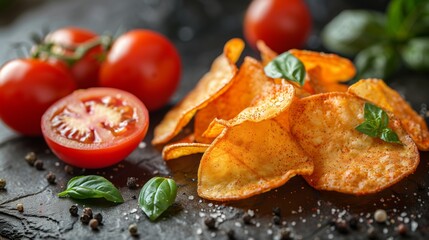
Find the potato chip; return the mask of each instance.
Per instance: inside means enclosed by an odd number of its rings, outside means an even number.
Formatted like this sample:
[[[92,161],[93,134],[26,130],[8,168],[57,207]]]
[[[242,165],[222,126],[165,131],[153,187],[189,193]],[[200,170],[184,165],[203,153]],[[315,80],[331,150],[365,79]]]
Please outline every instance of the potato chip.
[[[356,74],[356,70],[353,64],[350,60],[346,59],[334,54],[329,54],[304,50],[293,49],[289,51],[296,57],[302,61],[305,66],[306,70],[308,71],[318,66],[321,68],[321,73],[320,75],[324,82],[344,82],[349,80]]]
[[[326,93],[311,96],[294,102],[290,107],[291,132],[314,163],[314,171],[312,175],[304,177],[309,184],[318,190],[328,190],[359,195],[372,193],[380,191],[394,184],[415,171],[419,162],[419,153],[416,146],[410,137],[401,126],[400,122],[389,112],[389,127],[397,133],[402,144],[391,143],[385,142],[377,138],[373,138],[356,130],[355,127],[364,122],[364,115],[363,111],[365,101],[348,93]]]
[[[294,97],[295,89],[293,85],[284,80],[278,83],[267,78],[264,85],[260,88],[260,92],[254,96],[250,105],[233,118],[229,120],[221,119],[215,119],[209,126],[206,132],[204,132],[203,136],[208,137],[215,137],[220,134],[222,127],[220,126],[225,126],[232,127],[240,124],[246,121],[257,122],[276,117],[277,116],[290,106]]]
[[[163,159],[167,161],[168,160],[176,159],[177,158],[194,154],[200,153],[204,153],[206,150],[210,145],[211,144],[197,143],[192,142],[192,143],[181,142],[179,143],[175,143],[167,145],[163,148],[162,155]]]
[[[154,145],[166,143],[179,133],[182,129],[192,118],[197,111],[197,110],[202,108],[221,94],[232,84],[232,81],[237,71],[235,63],[238,59],[244,47],[244,42],[240,39],[232,39],[225,44],[224,53],[215,59],[209,72],[203,76],[197,85],[179,104],[169,111],[159,125],[155,128],[154,137],[152,141]]]
[[[418,147],[422,151],[429,151],[429,133],[428,128],[424,119],[412,109],[412,107],[401,97],[399,93],[389,87],[380,79],[367,79],[365,80],[361,80],[351,86],[348,91],[353,94],[372,102],[377,105],[393,113],[401,122],[403,127],[410,135]]]
[[[205,152],[200,163],[198,175],[198,196],[208,199],[220,201],[237,200],[242,199],[271,190],[282,185],[295,175],[301,174],[311,174],[313,170],[313,165],[301,148],[295,141],[290,134],[287,122],[287,115],[282,114],[275,118],[258,122],[244,122],[233,127],[227,127]]]
[[[348,88],[348,86],[347,85],[335,82],[327,82],[323,80],[322,73],[320,66],[317,66],[313,68],[309,70],[308,70],[307,74],[310,80],[308,82],[311,87],[312,90],[313,88],[314,93],[318,93],[337,92],[347,92]]]

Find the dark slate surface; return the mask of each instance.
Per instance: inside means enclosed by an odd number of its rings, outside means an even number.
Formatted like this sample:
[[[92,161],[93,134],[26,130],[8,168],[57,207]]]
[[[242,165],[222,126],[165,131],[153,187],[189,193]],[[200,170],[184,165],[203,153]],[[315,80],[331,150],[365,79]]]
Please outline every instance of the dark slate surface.
[[[279,239],[280,229],[290,228],[295,239],[367,239],[367,230],[373,226],[380,239],[400,239],[394,228],[400,223],[404,223],[409,229],[406,239],[424,239],[429,237],[429,164],[429,154],[422,152],[420,165],[416,173],[392,187],[380,193],[368,196],[359,197],[329,192],[316,191],[309,187],[301,177],[296,177],[283,186],[270,192],[238,202],[220,203],[200,199],[196,192],[197,170],[200,156],[186,157],[166,163],[161,158],[159,149],[155,149],[149,144],[152,137],[152,129],[165,114],[165,109],[151,114],[150,131],[143,144],[121,163],[106,169],[90,170],[76,169],[73,175],[65,173],[64,164],[51,153],[42,139],[21,137],[0,124],[0,178],[7,179],[7,191],[0,191],[0,239],[132,239],[127,229],[130,224],[137,223],[140,234],[138,239],[228,239],[227,232],[233,230],[237,239]],[[10,50],[9,44],[27,39],[30,32],[39,32],[46,28],[51,29],[66,25],[77,25],[93,29],[99,32],[108,31],[113,32],[122,27],[126,29],[141,27],[155,29],[164,33],[174,40],[183,58],[184,70],[181,86],[172,102],[179,99],[194,86],[203,73],[207,71],[211,62],[221,51],[224,42],[232,37],[241,37],[241,21],[247,1],[178,1],[174,0],[142,1],[100,1],[69,0],[65,1],[38,1],[29,8],[22,4],[32,1],[15,1],[11,10],[0,14],[0,64],[16,56],[14,51]],[[172,176],[179,185],[178,196],[174,205],[156,222],[150,222],[138,208],[136,198],[140,190],[131,190],[126,187],[126,177],[138,177],[141,185],[153,176]],[[119,187],[125,199],[125,204],[115,205],[100,201],[75,201],[56,197],[72,176],[82,174],[98,174],[106,177]],[[412,104],[415,109],[425,114],[429,101],[429,81],[425,75],[411,75],[403,73],[391,80],[391,85],[400,91]],[[316,29],[341,9],[362,6],[383,9],[383,1],[372,1],[368,4],[349,1],[308,1],[315,15]],[[68,208],[77,203],[81,212],[84,206],[91,207],[95,213],[101,212],[104,218],[100,231],[94,231],[69,214]],[[358,221],[357,229],[348,228],[349,233],[340,233],[332,224],[332,219],[347,219],[354,215]],[[44,171],[37,170],[26,163],[23,156],[33,150],[44,163]],[[385,209],[389,216],[387,224],[373,223],[373,212],[380,208]],[[208,215],[217,219],[217,230],[209,230],[203,222]],[[57,175],[57,185],[49,185],[45,178],[49,171]],[[281,213],[280,225],[273,224],[273,210],[279,206]],[[314,36],[307,45],[311,48],[319,48],[319,40]],[[254,216],[249,224],[244,224],[243,217],[246,213]],[[22,214],[16,210],[16,203],[23,203],[25,209]],[[186,34],[189,29],[193,30],[191,36]]]

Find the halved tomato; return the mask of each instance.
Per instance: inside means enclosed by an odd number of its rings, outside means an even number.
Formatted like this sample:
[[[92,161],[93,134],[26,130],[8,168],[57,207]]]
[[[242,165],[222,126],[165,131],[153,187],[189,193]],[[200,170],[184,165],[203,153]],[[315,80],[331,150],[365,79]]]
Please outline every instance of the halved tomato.
[[[148,112],[145,106],[138,98],[131,94],[121,90],[110,88],[90,88],[83,90],[78,90],[52,105],[45,113],[42,118],[42,132],[47,143],[56,156],[65,162],[72,165],[84,168],[98,168],[110,166],[122,160],[126,157],[135,149],[145,136],[147,132],[149,119]]]

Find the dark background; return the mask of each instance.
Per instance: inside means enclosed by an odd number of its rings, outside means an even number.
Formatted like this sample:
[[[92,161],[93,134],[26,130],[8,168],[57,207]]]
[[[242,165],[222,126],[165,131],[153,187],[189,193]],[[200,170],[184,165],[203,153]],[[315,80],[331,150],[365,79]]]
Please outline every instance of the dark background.
[[[7,191],[0,191],[0,239],[130,239],[127,229],[129,224],[137,222],[141,239],[227,239],[227,231],[234,230],[237,239],[278,239],[280,229],[288,227],[292,229],[293,236],[298,239],[366,239],[368,229],[374,227],[380,238],[400,238],[394,228],[401,222],[409,228],[408,239],[425,239],[429,233],[428,154],[422,154],[420,166],[415,174],[381,193],[360,197],[312,190],[300,177],[296,177],[282,187],[267,193],[241,201],[223,204],[200,199],[196,193],[196,176],[200,156],[193,156],[164,163],[158,150],[151,147],[152,129],[165,114],[165,109],[152,113],[149,133],[145,140],[146,146],[138,149],[119,165],[104,169],[92,170],[75,169],[74,175],[89,174],[98,174],[110,179],[120,188],[126,202],[118,206],[96,201],[77,202],[81,211],[84,206],[91,206],[95,212],[101,212],[105,219],[99,231],[94,232],[68,213],[68,209],[75,201],[57,198],[56,194],[61,191],[72,176],[64,172],[64,164],[52,155],[41,138],[28,138],[17,135],[0,124],[0,177],[8,180]],[[171,103],[176,102],[188,92],[208,69],[214,58],[221,53],[224,43],[232,37],[242,37],[242,20],[249,0],[123,0],[62,0],[18,0],[14,1],[0,0],[0,66],[8,60],[22,56],[31,43],[30,38],[32,33],[42,34],[60,27],[71,25],[88,28],[100,33],[119,33],[136,28],[147,28],[156,30],[168,36],[175,44],[181,54],[184,68],[181,84]],[[131,176],[139,178],[139,183],[144,184],[151,176],[174,176],[179,186],[179,193],[175,204],[155,223],[150,222],[138,208],[135,198],[139,190],[130,190],[125,186],[126,178]],[[307,0],[314,19],[314,29],[306,45],[307,49],[324,50],[318,35],[322,27],[343,9],[363,8],[384,11],[388,1],[320,0]],[[390,85],[398,90],[412,105],[417,111],[424,111],[429,103],[428,80],[424,74],[399,73],[389,80]],[[330,224],[333,218],[348,219],[351,215],[358,218],[358,228],[345,234],[339,232]],[[39,171],[28,166],[23,157],[30,151],[35,151],[45,164],[45,170]],[[377,208],[386,209],[390,219],[385,225],[372,222],[372,215]],[[280,207],[282,214],[280,227],[273,224],[272,207]],[[208,230],[203,220],[210,215],[217,219],[217,230]],[[251,225],[244,225],[242,217],[250,209],[256,213]],[[57,185],[49,185],[44,178],[49,170],[57,174]],[[24,203],[25,213],[18,213],[15,208],[17,203]],[[247,48],[245,54],[257,56],[252,50]]]

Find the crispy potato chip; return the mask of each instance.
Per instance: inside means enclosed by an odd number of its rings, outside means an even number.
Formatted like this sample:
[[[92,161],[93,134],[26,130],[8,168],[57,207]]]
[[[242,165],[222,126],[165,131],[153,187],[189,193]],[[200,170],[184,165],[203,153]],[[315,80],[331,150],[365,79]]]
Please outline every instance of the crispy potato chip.
[[[176,159],[177,158],[194,154],[200,153],[204,153],[206,150],[210,145],[211,144],[197,143],[190,143],[183,142],[179,143],[176,143],[167,145],[163,148],[162,155],[163,159],[167,161],[168,160]]]
[[[351,86],[348,91],[353,94],[372,102],[377,105],[393,113],[401,122],[403,127],[410,135],[418,147],[422,151],[429,151],[429,133],[428,128],[424,119],[412,109],[412,108],[399,94],[399,93],[389,87],[380,79],[367,79],[365,80],[361,80]]]
[[[287,109],[293,101],[294,97],[295,89],[293,85],[284,80],[278,83],[269,79],[267,79],[257,95],[255,95],[250,105],[233,118],[229,120],[221,119],[217,118],[211,122],[207,130],[202,135],[206,137],[214,137],[218,136],[223,128],[221,127],[232,127],[240,124],[246,121],[258,122],[276,117]]]
[[[240,39],[232,39],[227,42],[224,48],[224,53],[215,59],[209,72],[205,74],[194,89],[176,106],[168,112],[160,124],[155,128],[154,137],[152,141],[154,145],[166,143],[179,133],[184,126],[189,122],[197,111],[197,110],[202,108],[221,94],[230,86],[237,71],[235,63],[238,59],[244,47],[244,42]]]
[[[290,134],[287,122],[287,116],[285,113],[275,118],[258,122],[245,122],[239,125],[225,128],[222,133],[205,152],[200,163],[198,175],[198,196],[208,199],[220,201],[237,200],[242,199],[271,190],[284,184],[292,177],[299,174],[311,174],[313,170],[313,165],[301,148],[295,141]]]
[[[410,137],[401,126],[400,122],[389,112],[389,127],[397,133],[402,144],[391,143],[385,142],[377,138],[370,137],[356,130],[355,127],[364,122],[364,100],[348,93],[326,93],[311,96],[297,101],[292,104],[290,109],[291,131],[294,136],[314,163],[314,171],[312,175],[304,177],[309,184],[318,190],[328,190],[359,195],[372,193],[380,191],[394,184],[415,171],[419,162],[419,153],[416,146]]]
[[[320,75],[324,82],[344,82],[349,80],[356,74],[356,70],[353,64],[350,60],[346,59],[334,54],[329,54],[304,50],[293,49],[289,51],[296,57],[302,61],[305,66],[306,70],[308,71],[318,66],[321,68],[321,73]]]
[[[347,85],[335,82],[327,82],[323,80],[321,67],[317,66],[313,68],[309,70],[308,70],[307,74],[310,80],[308,82],[311,87],[312,90],[313,88],[314,93],[318,93],[337,92],[347,92],[348,88],[348,86]]]

